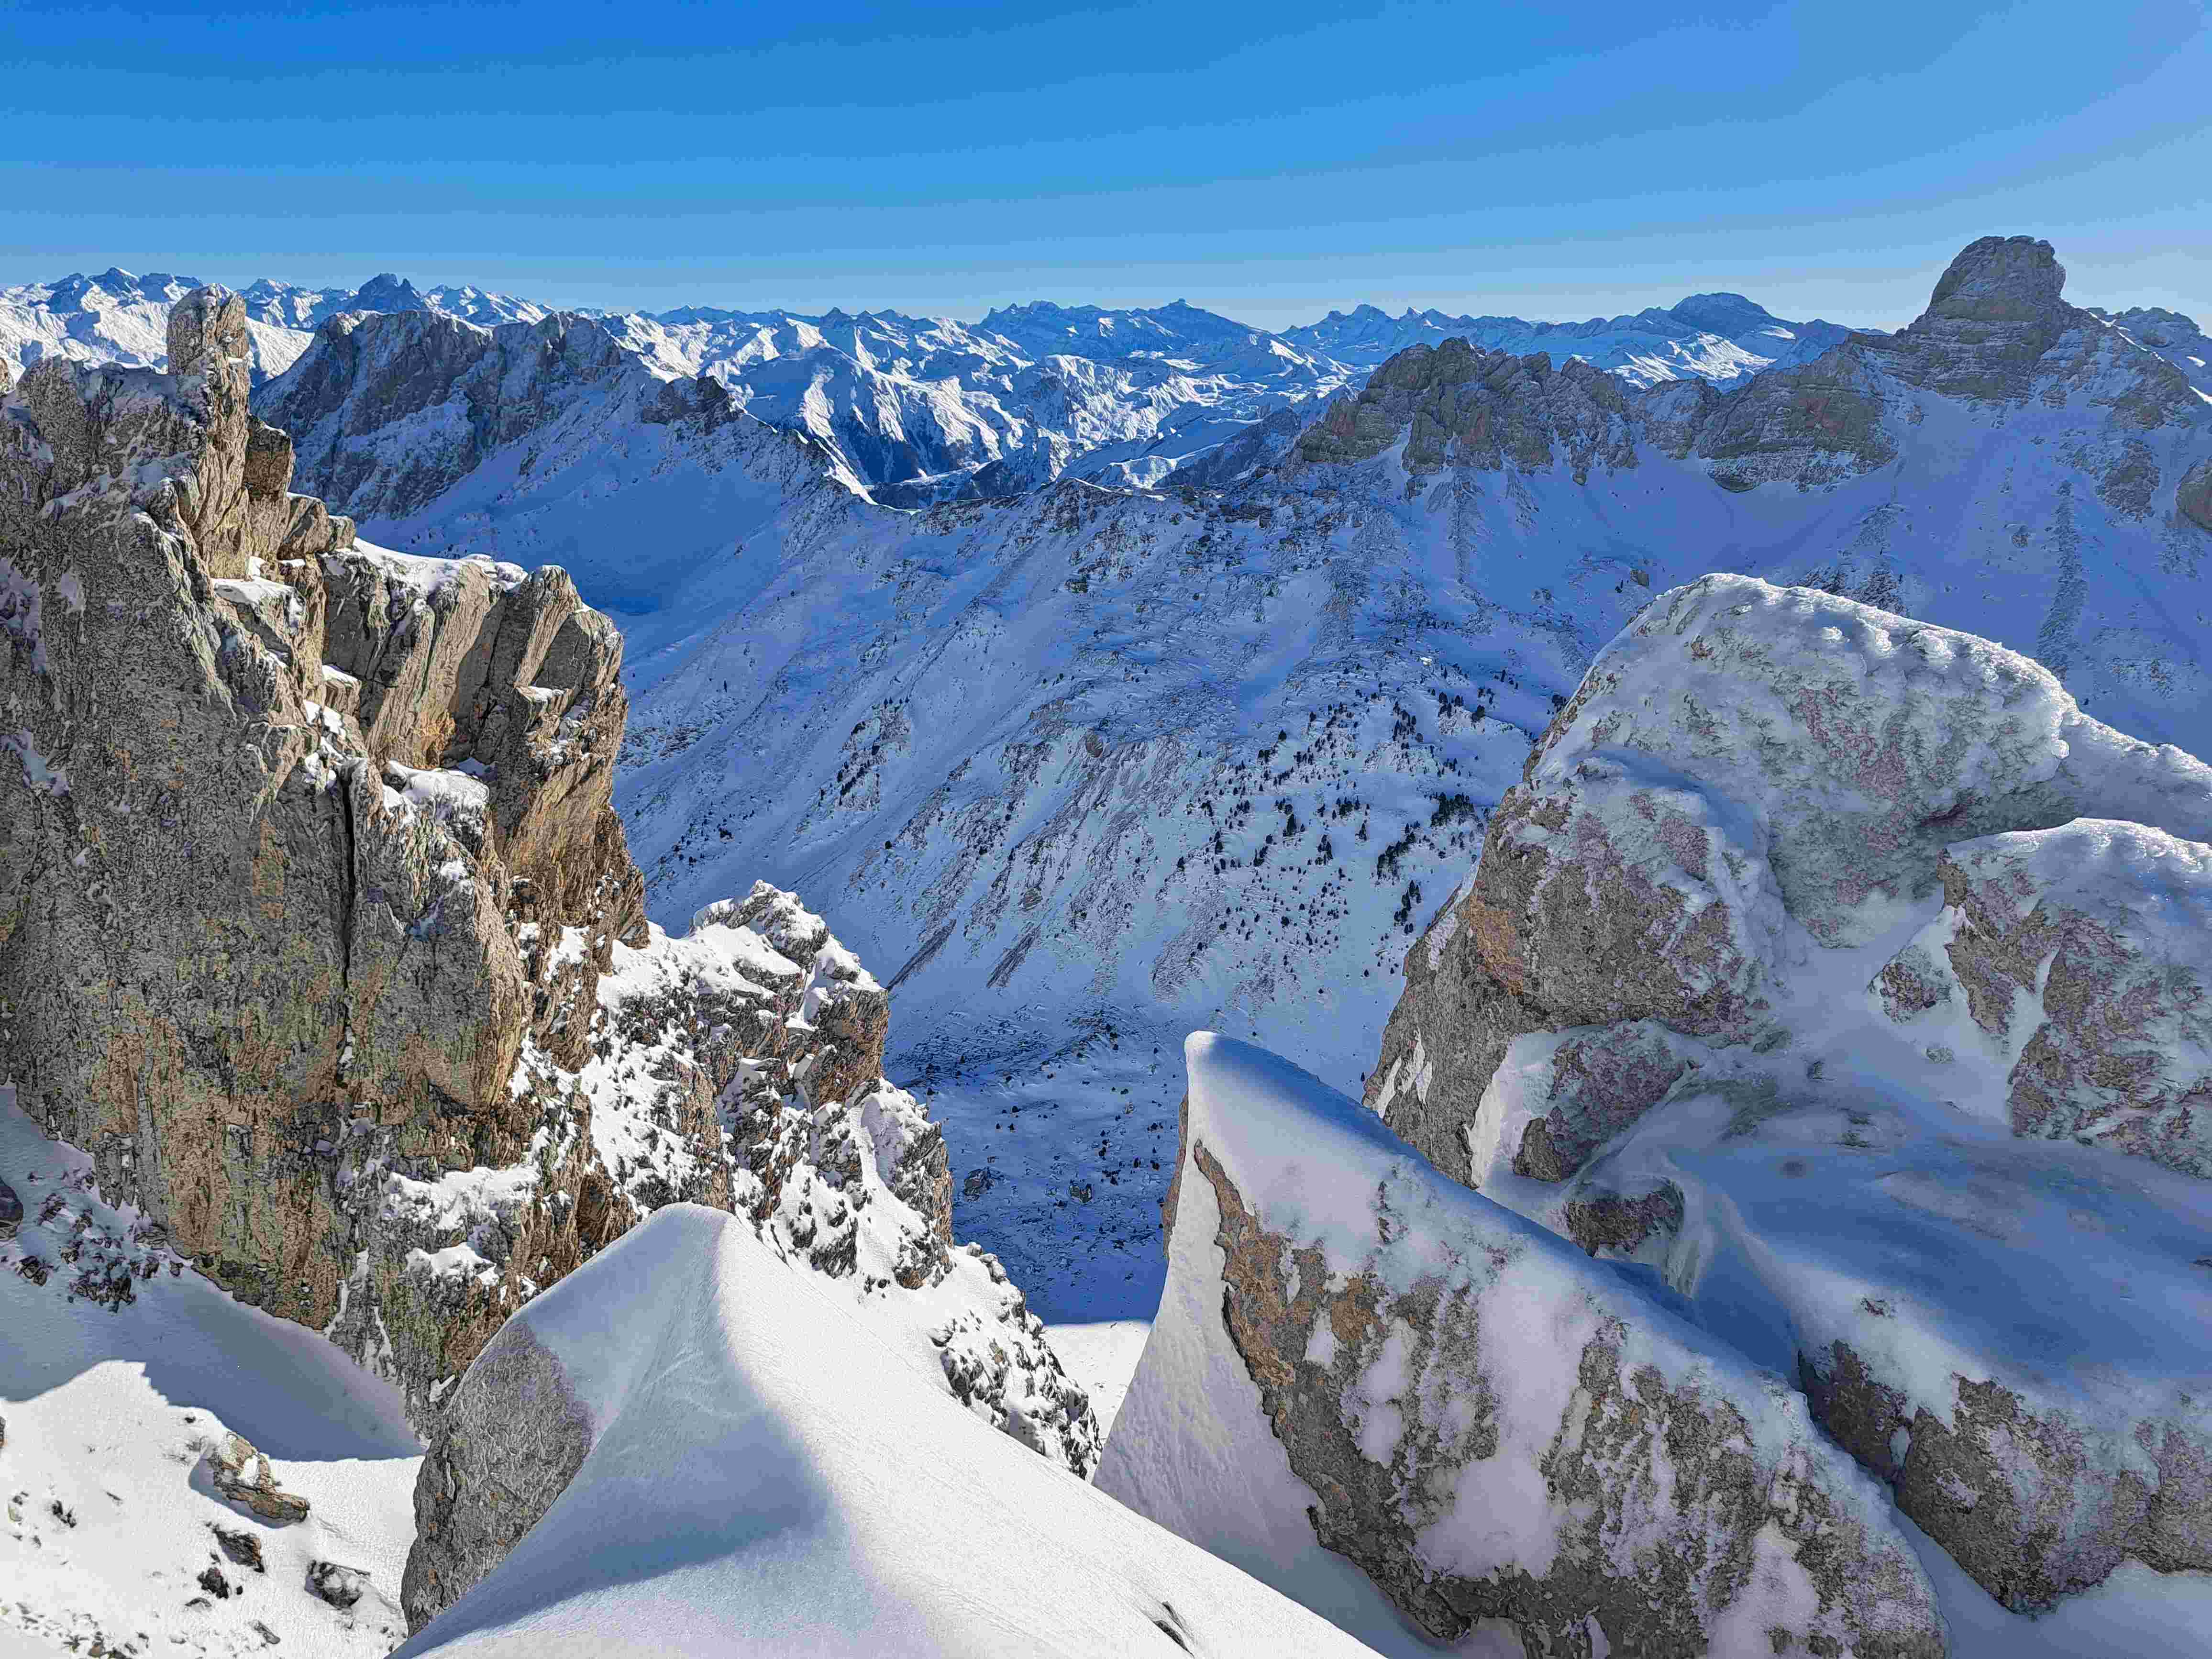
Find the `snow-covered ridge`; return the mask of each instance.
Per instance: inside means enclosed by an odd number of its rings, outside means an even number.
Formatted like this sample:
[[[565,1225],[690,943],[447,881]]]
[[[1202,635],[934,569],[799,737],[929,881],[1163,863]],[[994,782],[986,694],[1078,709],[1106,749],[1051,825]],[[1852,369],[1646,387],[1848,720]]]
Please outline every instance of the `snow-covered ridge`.
[[[400,1650],[408,1655],[838,1656],[874,1652],[933,1659],[1122,1659],[1133,1651],[1351,1659],[1369,1650],[1294,1604],[979,1425],[939,1395],[913,1361],[808,1275],[792,1272],[743,1224],[711,1211],[680,1206],[664,1211],[518,1315],[464,1379],[425,1474],[425,1490],[451,1491],[408,1565],[409,1595],[465,1559],[470,1591]],[[459,1558],[453,1546],[496,1546]]]

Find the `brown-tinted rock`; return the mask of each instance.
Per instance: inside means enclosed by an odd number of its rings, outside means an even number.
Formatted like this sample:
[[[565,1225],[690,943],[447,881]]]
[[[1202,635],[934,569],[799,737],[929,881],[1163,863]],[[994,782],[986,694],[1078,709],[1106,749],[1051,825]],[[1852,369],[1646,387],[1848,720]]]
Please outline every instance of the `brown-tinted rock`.
[[[228,1432],[207,1454],[207,1467],[216,1494],[272,1524],[291,1524],[306,1519],[311,1510],[307,1499],[278,1488],[268,1458],[240,1436]]]
[[[1938,1657],[1946,1650],[1932,1591],[1874,1486],[1814,1428],[1802,1401],[1552,1236],[1447,1182],[1352,1104],[1257,1051],[1201,1034],[1190,1040],[1192,1119],[1177,1230],[1206,1229],[1205,1243],[1177,1239],[1161,1317],[1099,1475],[1108,1492],[1169,1526],[1204,1528],[1215,1547],[1281,1558],[1277,1520],[1238,1512],[1261,1486],[1243,1466],[1280,1455],[1316,1542],[1356,1564],[1393,1607],[1437,1643],[1456,1643],[1487,1620],[1509,1620],[1530,1653],[1675,1655],[1790,1651]],[[1217,1353],[1249,1381],[1249,1394],[1212,1369]],[[1197,1396],[1192,1377],[1220,1377]]]
[[[1948,902],[1947,961],[1977,1026],[2019,1057],[2008,1079],[2011,1123],[2019,1135],[2093,1143],[2152,1159],[2187,1174],[2212,1176],[2212,848],[2131,823],[2082,818],[2059,829],[1983,838],[1949,848],[1941,870]]]
[[[2016,1612],[2045,1609],[2065,1595],[2102,1583],[2122,1562],[2135,1559],[2163,1572],[2212,1571],[2212,1441],[2183,1425],[2146,1426],[2136,1436],[2143,1470],[2112,1478],[2096,1445],[2063,1416],[2039,1416],[2017,1394],[1996,1383],[1960,1378],[1950,1421],[1883,1382],[1849,1346],[1840,1342],[1802,1361],[1803,1386],[1823,1426],[1861,1462],[1893,1483],[1899,1506],[1996,1599]]]

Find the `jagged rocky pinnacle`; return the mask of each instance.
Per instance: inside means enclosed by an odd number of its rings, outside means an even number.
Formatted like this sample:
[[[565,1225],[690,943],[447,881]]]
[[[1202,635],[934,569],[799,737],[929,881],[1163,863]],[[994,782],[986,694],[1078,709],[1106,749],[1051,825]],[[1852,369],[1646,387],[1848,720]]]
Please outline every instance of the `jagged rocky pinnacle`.
[[[770,887],[712,909],[681,939],[649,928],[609,787],[625,713],[620,636],[559,569],[416,558],[358,544],[351,523],[290,490],[290,440],[248,413],[245,315],[236,295],[201,289],[170,312],[167,373],[40,362],[0,408],[0,1071],[33,1121],[93,1155],[104,1195],[139,1209],[173,1248],[239,1297],[318,1329],[401,1388],[419,1425],[435,1427],[441,1397],[507,1316],[659,1204],[683,1198],[739,1210],[795,1264],[842,1282],[928,1352],[951,1393],[1054,1460],[1088,1469],[1098,1430],[992,1259],[953,1247],[943,1143],[917,1103],[881,1079],[886,996],[817,918]]]

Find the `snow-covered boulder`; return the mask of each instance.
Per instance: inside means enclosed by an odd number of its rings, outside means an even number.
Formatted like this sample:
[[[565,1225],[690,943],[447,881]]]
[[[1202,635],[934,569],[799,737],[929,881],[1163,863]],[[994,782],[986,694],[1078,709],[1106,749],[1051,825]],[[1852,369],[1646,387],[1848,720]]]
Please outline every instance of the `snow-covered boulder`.
[[[418,1632],[403,1654],[839,1656],[874,1653],[977,1659],[1185,1651],[1224,1656],[1354,1656],[1369,1650],[1306,1611],[978,1424],[818,1279],[793,1267],[739,1219],[695,1206],[670,1206],[513,1319],[464,1378],[417,1491],[422,1534],[408,1564],[405,1596]],[[422,1627],[424,1597],[448,1609]]]
[[[2137,743],[2083,715],[2048,670],[2000,646],[1810,590],[1717,575],[1659,596],[1599,659],[1492,817],[1478,867],[1407,958],[1407,982],[1366,1091],[1370,1104],[1448,1172],[1480,1181],[1471,1142],[1496,1139],[1478,1109],[1510,1042],[1525,1034],[1646,1021],[1711,1043],[1771,1043],[1788,1036],[1793,988],[1818,981],[1832,951],[1864,947],[1925,911],[1942,888],[1937,867],[1953,843],[2004,831],[2055,828],[2086,813],[2124,817],[2196,841],[2212,838],[2212,770],[2178,750]],[[1614,1067],[1636,1077],[1599,1085],[1616,1112],[1632,1092],[1648,1105],[1674,1081],[1667,1067]],[[1650,1042],[1641,1030],[1577,1038],[1583,1048]],[[1553,1091],[1573,1093],[1583,1069],[1562,1066]],[[1519,1128],[1504,1155],[1521,1158],[1523,1141],[1535,1128]]]
[[[1659,597],[1600,659],[1493,818],[1480,865],[1413,951],[1367,1101],[1450,1173],[1590,1250],[1646,1264],[1745,1351],[1801,1380],[1823,1425],[1895,1488],[1903,1510],[2006,1606],[2039,1609],[2135,1562],[2163,1571],[2212,1570],[2212,1510],[2202,1496],[2212,1443],[2212,1340],[2204,1336],[2212,1212],[2204,1119],[2212,1071],[2205,1012],[2212,771],[2180,750],[2136,743],[2085,716],[2047,670],[1991,644],[1812,591],[1716,576]]]
[[[1935,1595],[1881,1490],[1821,1434],[1796,1390],[1692,1324],[1638,1282],[1438,1173],[1347,1099],[1264,1051],[1202,1033],[1187,1043],[1190,1081],[1167,1295],[1100,1471],[1099,1484],[1131,1505],[1381,1644],[1398,1613],[1434,1641],[1455,1643],[1485,1626],[1516,1635],[1530,1653],[1942,1655]]]

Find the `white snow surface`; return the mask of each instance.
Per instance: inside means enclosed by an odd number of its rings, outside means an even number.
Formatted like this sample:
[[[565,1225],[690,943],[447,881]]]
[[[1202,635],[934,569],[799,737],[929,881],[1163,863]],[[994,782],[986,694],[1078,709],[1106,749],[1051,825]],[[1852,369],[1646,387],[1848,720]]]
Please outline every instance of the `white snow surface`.
[[[0,1653],[88,1652],[96,1638],[115,1653],[231,1656],[265,1651],[272,1635],[284,1652],[338,1659],[386,1654],[406,1630],[398,1606],[399,1574],[413,1535],[412,1489],[421,1455],[398,1398],[317,1334],[238,1303],[168,1255],[134,1212],[105,1205],[89,1186],[90,1159],[44,1136],[0,1086],[0,1176],[20,1196],[26,1212],[20,1237],[0,1246]],[[288,1528],[264,1522],[215,1497],[203,1457],[228,1431],[245,1436],[270,1457],[279,1486],[310,1500],[309,1518]],[[368,1571],[371,1586],[354,1610],[341,1613],[307,1591],[307,1566],[320,1559]],[[81,1273],[105,1280],[120,1261],[137,1273],[132,1300],[114,1309],[70,1291]],[[239,1567],[222,1553],[214,1527],[258,1539],[266,1571]],[[198,1581],[211,1566],[222,1573],[230,1594],[215,1597]],[[33,1256],[52,1270],[43,1286],[21,1271]]]
[[[1123,1656],[1171,1648],[1221,1656],[1347,1656],[1369,1651],[1303,1610],[973,1420],[811,1279],[788,1269],[740,1221],[684,1205],[663,1210],[516,1316],[559,1363],[592,1421],[592,1448],[567,1491],[501,1565],[406,1646],[402,1654],[841,1656]]]

